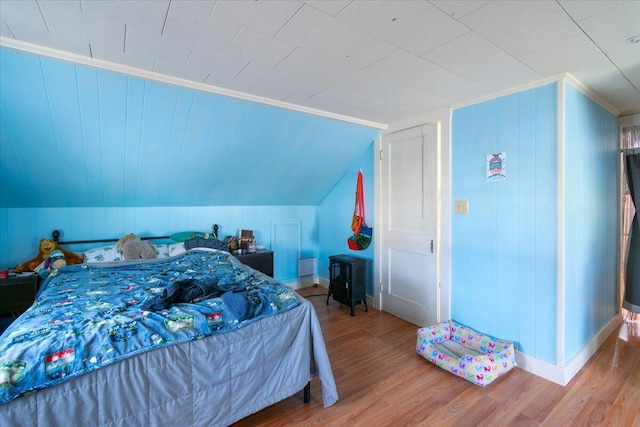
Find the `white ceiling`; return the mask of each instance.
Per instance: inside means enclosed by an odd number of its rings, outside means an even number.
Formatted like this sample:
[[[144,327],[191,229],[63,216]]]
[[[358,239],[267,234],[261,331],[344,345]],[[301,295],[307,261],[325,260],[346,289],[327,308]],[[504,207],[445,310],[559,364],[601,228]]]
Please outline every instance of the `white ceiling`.
[[[12,39],[262,97],[387,125],[446,106],[453,106],[564,73],[571,73],[613,111],[621,115],[640,112],[640,44],[627,41],[640,33],[640,0],[622,1],[492,1],[420,0],[413,1],[315,0],[296,1],[254,0],[244,1],[202,0],[110,1],[90,0],[0,0],[0,34],[5,45]]]

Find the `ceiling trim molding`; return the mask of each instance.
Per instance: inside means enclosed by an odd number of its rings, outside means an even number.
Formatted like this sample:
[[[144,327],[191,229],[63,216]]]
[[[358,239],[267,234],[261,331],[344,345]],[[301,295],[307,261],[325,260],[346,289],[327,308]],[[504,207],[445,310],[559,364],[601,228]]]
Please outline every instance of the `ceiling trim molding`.
[[[618,123],[619,127],[625,127],[640,126],[640,113],[633,113],[635,114],[630,114],[618,117]]]
[[[516,93],[532,89],[552,83],[559,82],[566,82],[571,84],[585,95],[604,108],[616,116],[620,116],[620,111],[615,108],[598,96],[585,85],[569,73],[563,73],[558,75],[552,76],[506,90],[497,92],[478,98],[451,106],[452,110],[480,103]]]
[[[590,98],[595,102],[616,116],[620,116],[621,112],[603,100],[598,96],[594,93],[585,85],[571,74],[566,72],[563,76],[565,81],[573,86],[585,95]]]
[[[498,91],[488,95],[458,104],[453,105],[451,108],[453,110],[496,99],[505,96],[524,91],[560,81],[566,76],[565,75],[553,76],[518,86],[502,91]]]
[[[321,117],[345,122],[382,130],[387,129],[388,125],[348,116],[258,96],[183,79],[133,67],[50,48],[5,37],[0,36],[0,47],[16,50],[87,66],[154,81],[195,90],[234,98]]]

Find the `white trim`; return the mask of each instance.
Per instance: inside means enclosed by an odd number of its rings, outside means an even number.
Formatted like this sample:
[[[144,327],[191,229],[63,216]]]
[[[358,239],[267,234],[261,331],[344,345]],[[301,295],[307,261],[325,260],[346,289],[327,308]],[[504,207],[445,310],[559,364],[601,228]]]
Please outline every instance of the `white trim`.
[[[602,345],[607,338],[617,329],[621,322],[621,317],[616,315],[598,332],[576,355],[564,368],[520,352],[516,351],[516,362],[519,368],[560,385],[566,386]]]
[[[310,287],[318,283],[319,280],[322,280],[317,276],[306,276],[304,277],[299,277],[295,279],[286,280],[286,281],[281,280],[280,282],[291,288],[295,290],[303,288]]]
[[[571,380],[588,361],[602,345],[609,336],[618,328],[622,321],[621,315],[616,315],[584,346],[580,350],[564,367],[565,383],[566,384]]]
[[[592,100],[616,116],[620,115],[620,111],[615,108],[609,104],[593,92],[585,85],[569,73],[566,73],[564,78],[566,82],[570,84]]]
[[[329,279],[323,277],[319,277],[317,284],[328,291],[330,282]]]
[[[530,373],[555,383],[564,386],[566,385],[565,378],[562,368],[553,364],[536,358],[527,354],[516,351],[516,363],[518,367]]]
[[[558,179],[557,186],[557,267],[557,314],[556,335],[556,364],[561,367],[565,365],[565,335],[566,331],[565,322],[565,263],[566,259],[565,254],[565,181],[565,90],[564,81],[560,79],[557,83],[557,172]]]
[[[440,185],[440,213],[439,238],[440,246],[439,259],[440,273],[439,314],[441,319],[451,319],[451,305],[451,212],[450,208],[451,202],[451,141],[452,109],[447,107],[429,112],[420,116],[390,124],[388,129],[376,139],[376,155],[378,155],[382,146],[381,142],[385,136],[400,131],[434,122],[440,123],[439,129],[440,135],[440,162],[441,168],[439,176],[441,180]],[[378,305],[373,307],[380,309],[379,298],[380,271],[382,267],[379,262],[382,258],[381,246],[378,241],[374,270],[375,285],[374,290],[374,299]],[[376,185],[375,198],[381,193],[381,174],[379,170],[376,174]],[[376,209],[376,218],[382,218],[382,209],[388,209],[377,202]],[[379,157],[374,166],[379,169],[380,162]],[[374,238],[382,234],[379,229]],[[379,226],[382,221],[378,221]]]
[[[640,113],[635,113],[637,114],[631,114],[618,117],[618,126],[621,127],[625,127],[640,126]]]
[[[382,161],[381,157],[382,153],[382,135],[378,135],[374,141],[374,200],[375,220],[373,238],[374,249],[373,270],[373,300],[371,306],[381,311],[381,299],[380,286],[381,282],[380,261],[383,254],[382,251],[380,238],[382,230],[381,221],[383,210],[382,202],[380,197],[381,191],[381,183]],[[328,288],[328,280],[327,285]]]
[[[132,76],[167,84],[248,101],[336,120],[378,129],[385,130],[387,125],[321,110],[280,101],[192,81],[120,64],[41,46],[0,36],[0,46],[11,49],[35,54],[104,70]]]
[[[453,105],[451,108],[456,109],[484,102],[505,96],[539,87],[555,82],[566,81],[573,85],[574,87],[590,98],[595,102],[613,114],[617,116],[621,113],[615,108],[598,96],[585,85],[569,73],[564,73],[559,75],[549,77],[506,90],[500,91],[478,98]]]
[[[436,287],[437,285],[436,294],[436,317],[438,324],[449,317],[447,313],[447,317],[442,318],[442,307],[441,300],[442,296],[441,292],[442,270],[441,264],[442,260],[441,249],[442,251],[442,234],[441,230],[442,226],[442,203],[441,199],[442,195],[442,180],[441,176],[442,172],[442,163],[441,159],[442,155],[442,139],[441,141],[442,132],[441,128],[442,124],[441,120],[437,120],[436,123],[437,141],[436,156]]]
[[[492,93],[478,98],[453,105],[451,108],[456,109],[480,103],[516,93],[532,89],[562,80],[567,75],[561,74],[532,82],[509,89]]]

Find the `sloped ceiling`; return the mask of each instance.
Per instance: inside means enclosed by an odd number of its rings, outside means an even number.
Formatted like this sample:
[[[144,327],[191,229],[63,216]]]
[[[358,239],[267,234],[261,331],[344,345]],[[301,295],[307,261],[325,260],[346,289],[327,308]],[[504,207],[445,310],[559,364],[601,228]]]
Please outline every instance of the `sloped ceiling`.
[[[495,1],[421,0],[195,0],[110,0],[1,0],[0,5],[0,35],[8,42],[30,43],[174,77],[385,124],[420,115],[427,111],[454,105],[562,73],[571,73],[620,114],[640,112],[640,42],[632,43],[634,35],[640,37],[640,1],[586,0],[499,0]]]
[[[0,59],[0,207],[122,207],[141,206],[318,205],[345,172],[373,141],[380,130],[247,101],[178,87],[19,52],[1,49]]]
[[[0,207],[29,206],[97,206],[318,204],[384,126],[442,108],[453,107],[564,73],[571,73],[615,114],[640,113],[640,1],[519,0],[515,1],[383,0],[270,0],[248,1],[197,0],[118,1],[100,0],[0,0],[1,89],[0,98]],[[39,52],[38,58],[22,52]]]

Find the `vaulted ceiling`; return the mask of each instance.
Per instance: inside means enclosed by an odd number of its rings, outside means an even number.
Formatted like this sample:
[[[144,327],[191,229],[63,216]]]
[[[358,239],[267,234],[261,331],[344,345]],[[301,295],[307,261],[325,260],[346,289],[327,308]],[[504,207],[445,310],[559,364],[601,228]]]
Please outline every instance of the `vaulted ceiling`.
[[[640,112],[640,1],[576,1],[572,0],[498,1],[253,0],[249,1],[197,0],[114,1],[110,0],[0,0],[0,207],[202,205],[299,205],[319,203],[383,128],[437,109],[454,107],[568,73],[584,84],[594,97],[617,115]]]

